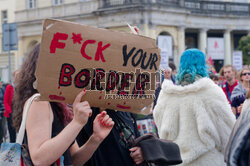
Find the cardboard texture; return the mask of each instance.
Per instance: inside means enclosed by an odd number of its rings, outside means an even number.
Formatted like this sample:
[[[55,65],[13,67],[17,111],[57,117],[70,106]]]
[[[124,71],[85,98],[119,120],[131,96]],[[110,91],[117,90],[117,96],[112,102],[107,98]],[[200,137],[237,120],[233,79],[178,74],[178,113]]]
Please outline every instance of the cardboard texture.
[[[159,69],[160,59],[159,50],[154,39],[128,33],[118,32],[85,26],[78,24],[65,21],[47,19],[44,22],[42,38],[40,51],[36,73],[37,83],[37,88],[41,96],[41,100],[46,100],[58,102],[73,103],[76,96],[81,90],[86,89],[87,93],[83,96],[82,101],[88,101],[92,107],[96,107],[139,113],[144,107],[149,105],[153,102],[155,90],[156,74]]]

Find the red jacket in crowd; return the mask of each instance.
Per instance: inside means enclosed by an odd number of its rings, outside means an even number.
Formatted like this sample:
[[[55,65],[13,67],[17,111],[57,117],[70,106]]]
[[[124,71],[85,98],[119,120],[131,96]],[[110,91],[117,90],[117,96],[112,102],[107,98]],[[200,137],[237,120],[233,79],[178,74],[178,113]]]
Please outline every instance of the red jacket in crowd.
[[[13,88],[11,84],[8,84],[5,90],[3,101],[5,109],[4,116],[8,118],[9,118],[12,111],[12,107],[11,109],[12,104],[13,92]]]
[[[229,98],[232,98],[228,96],[230,95],[231,97],[232,92],[234,88],[234,87],[238,85],[238,81],[236,79],[235,82],[231,87],[230,84],[227,84],[228,86],[228,90],[230,91],[227,91],[226,84],[227,82],[226,81],[224,85],[223,86],[223,90],[226,95],[227,98],[230,104],[231,104],[231,99]]]

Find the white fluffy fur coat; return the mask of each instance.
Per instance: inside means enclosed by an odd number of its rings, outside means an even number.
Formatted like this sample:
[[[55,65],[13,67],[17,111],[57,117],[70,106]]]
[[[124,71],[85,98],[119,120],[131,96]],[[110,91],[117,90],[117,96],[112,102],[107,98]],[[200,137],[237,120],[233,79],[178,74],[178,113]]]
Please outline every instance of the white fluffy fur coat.
[[[180,86],[174,85],[171,81],[167,80],[164,81],[156,106],[153,112],[159,135],[163,139],[172,140],[179,145],[183,161],[182,166],[221,166],[225,165],[223,155],[226,145],[235,122],[235,117],[232,112],[230,106],[224,93],[221,88],[208,78],[203,78],[196,81],[192,84],[185,86]]]

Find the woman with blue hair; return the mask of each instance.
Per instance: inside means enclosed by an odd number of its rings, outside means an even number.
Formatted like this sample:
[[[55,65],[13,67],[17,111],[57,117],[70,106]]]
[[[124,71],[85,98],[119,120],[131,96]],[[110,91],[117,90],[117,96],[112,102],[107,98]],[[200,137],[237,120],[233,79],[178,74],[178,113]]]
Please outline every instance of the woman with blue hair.
[[[221,88],[214,83],[208,76],[205,56],[199,49],[189,49],[182,54],[179,67],[179,71],[177,75],[177,85],[174,85],[170,80],[164,80],[157,104],[154,111],[154,117],[158,130],[160,138],[170,140],[172,140],[179,145],[183,161],[182,165],[189,166],[221,166],[225,165],[223,157],[224,150],[235,121],[235,118],[226,97]]]
[[[179,71],[177,75],[177,79],[178,83],[184,86],[185,85],[192,83],[200,78],[204,77],[208,77],[208,73],[207,71],[208,67],[206,64],[205,55],[200,50],[196,49],[190,49],[186,51],[182,54],[182,55],[180,63]]]

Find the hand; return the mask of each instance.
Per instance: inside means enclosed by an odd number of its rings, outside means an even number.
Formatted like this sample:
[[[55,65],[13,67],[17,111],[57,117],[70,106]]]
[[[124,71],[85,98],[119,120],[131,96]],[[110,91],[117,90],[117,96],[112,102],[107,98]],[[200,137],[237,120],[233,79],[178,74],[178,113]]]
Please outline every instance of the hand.
[[[82,125],[83,126],[87,123],[88,119],[92,114],[92,111],[88,102],[86,101],[81,102],[82,95],[83,96],[86,92],[86,90],[81,91],[78,95],[77,95],[73,104],[73,109],[74,115],[73,120]]]
[[[93,135],[96,140],[96,141],[100,142],[104,140],[110,132],[112,129],[114,125],[114,121],[108,116],[106,111],[102,111],[101,113],[97,115],[93,123]]]
[[[236,108],[235,107],[231,107],[233,114],[236,115]]]
[[[134,147],[128,150],[131,152],[130,155],[133,159],[136,164],[139,164],[143,162],[144,160],[144,156],[143,158],[142,152],[140,147]]]
[[[239,114],[241,114],[242,109],[243,105],[242,103],[237,109]]]
[[[140,35],[140,31],[138,27],[135,26],[133,27],[137,34],[138,35]]]

